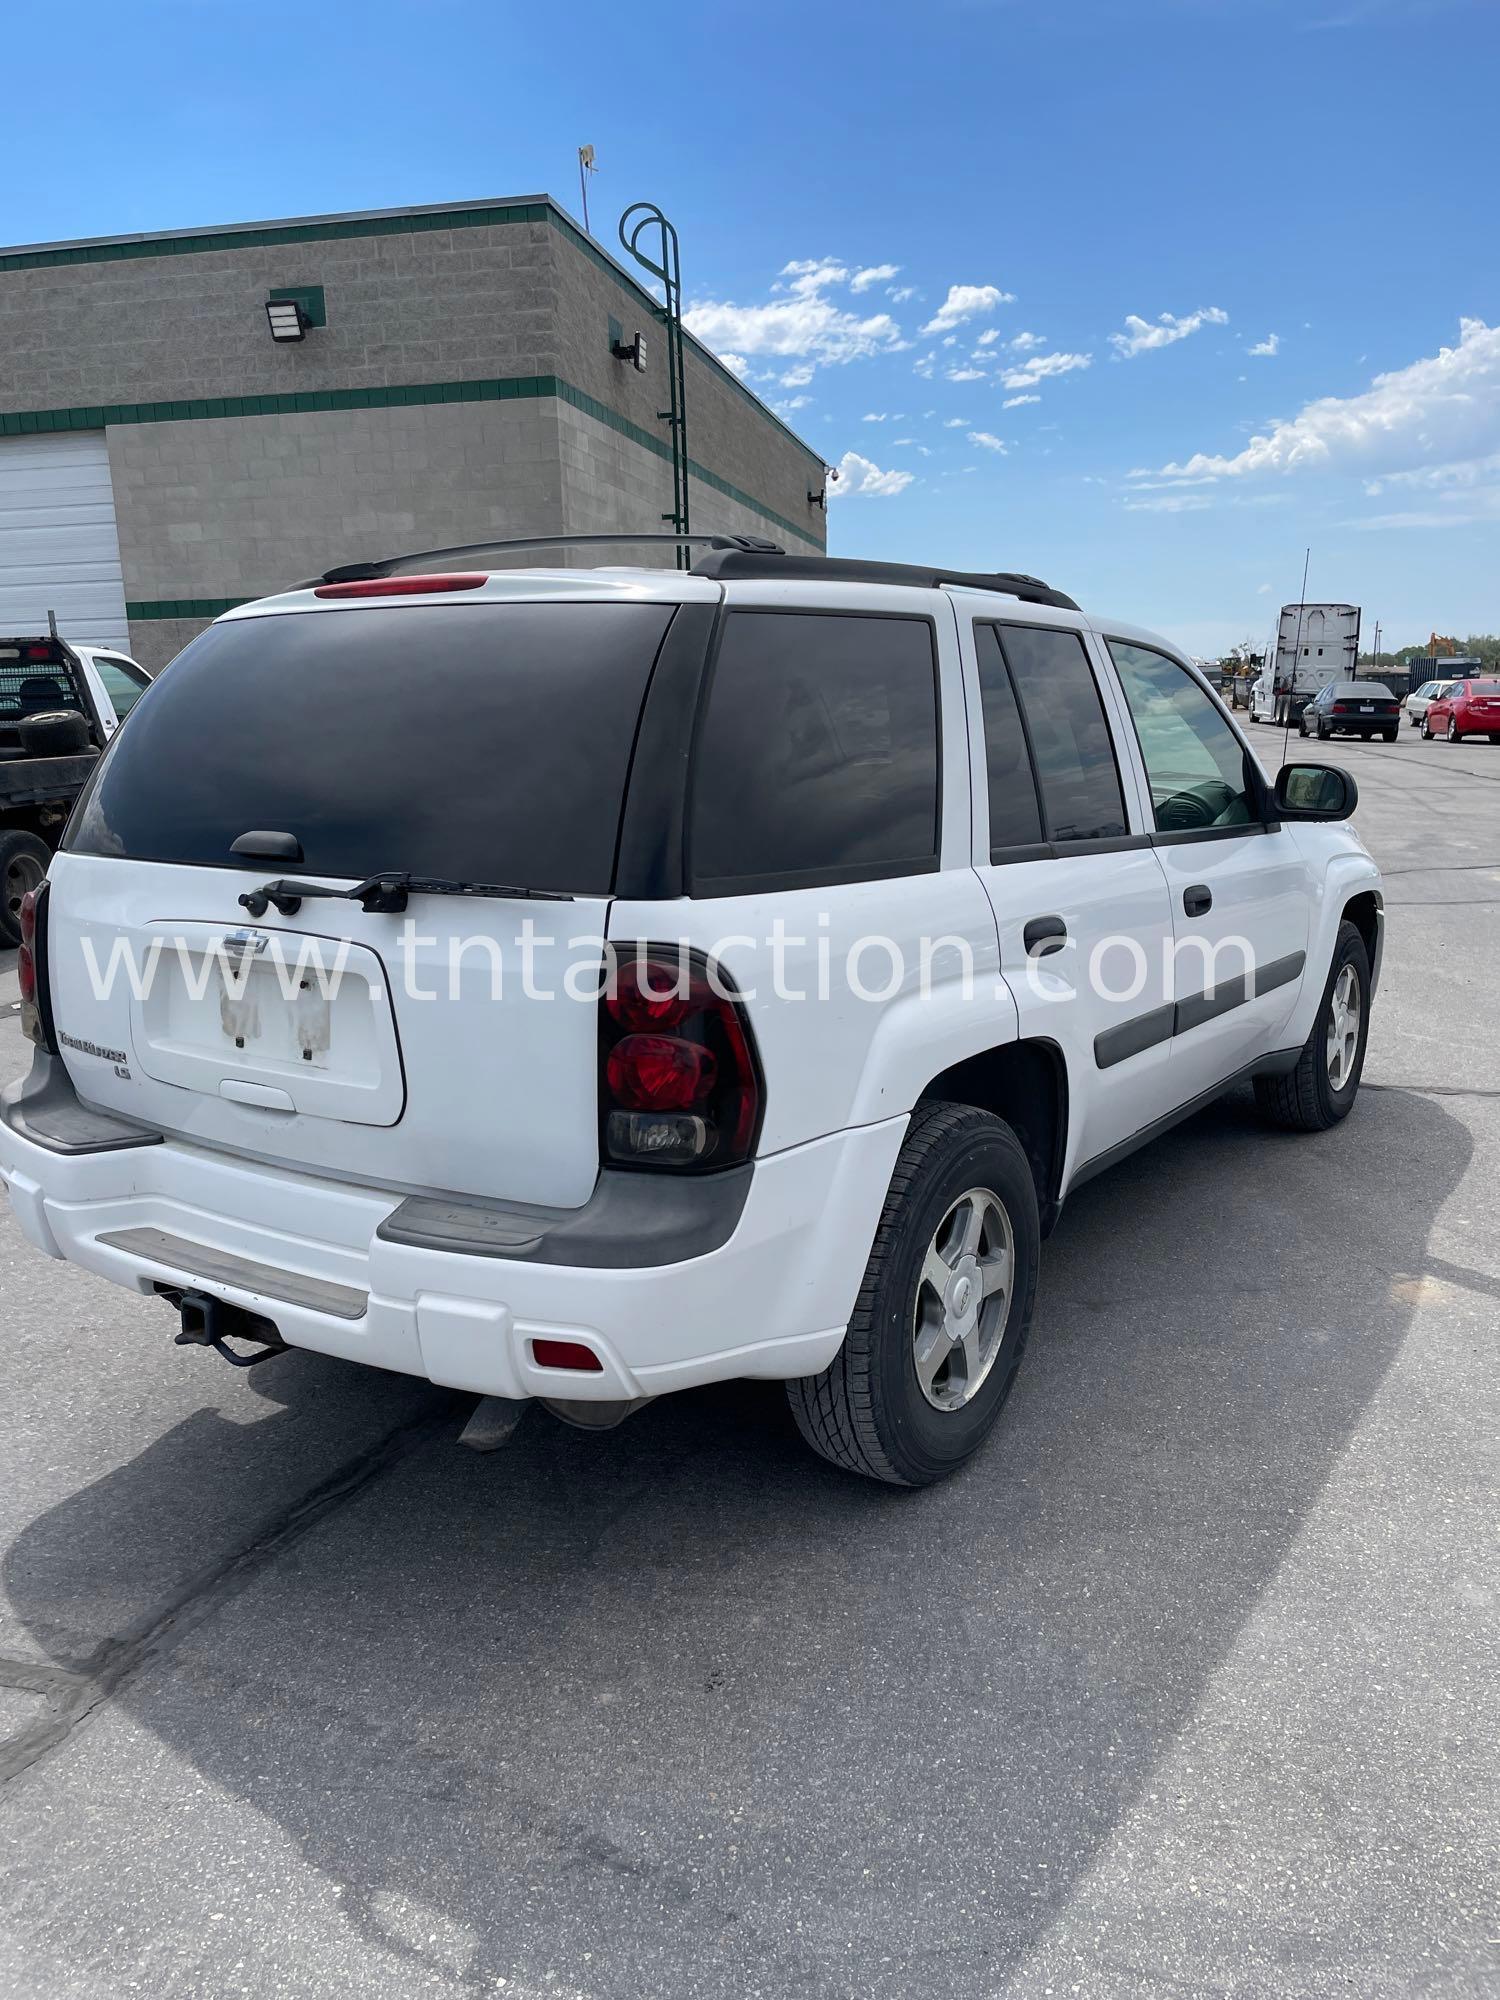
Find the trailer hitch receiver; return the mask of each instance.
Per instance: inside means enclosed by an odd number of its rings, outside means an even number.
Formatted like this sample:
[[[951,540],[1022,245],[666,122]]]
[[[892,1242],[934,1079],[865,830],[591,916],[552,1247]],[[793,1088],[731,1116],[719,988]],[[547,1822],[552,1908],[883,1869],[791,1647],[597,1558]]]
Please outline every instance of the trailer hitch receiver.
[[[198,1291],[162,1288],[158,1291],[179,1312],[180,1328],[173,1344],[209,1346],[233,1367],[246,1368],[289,1350],[273,1323],[214,1296]],[[241,1353],[228,1345],[230,1339],[257,1342],[256,1352]]]

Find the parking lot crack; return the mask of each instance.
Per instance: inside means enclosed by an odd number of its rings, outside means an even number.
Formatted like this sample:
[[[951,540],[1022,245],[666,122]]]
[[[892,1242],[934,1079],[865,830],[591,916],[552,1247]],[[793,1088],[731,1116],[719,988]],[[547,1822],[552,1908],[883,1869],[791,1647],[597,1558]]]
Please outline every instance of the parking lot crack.
[[[444,1394],[438,1406],[393,1428],[274,1515],[247,1541],[190,1578],[165,1605],[159,1606],[131,1631],[105,1639],[75,1672],[11,1660],[0,1662],[0,1683],[47,1696],[48,1712],[0,1745],[0,1789],[62,1746],[129,1680],[163,1656],[252,1582],[278,1558],[412,1454],[452,1426],[455,1398]]]

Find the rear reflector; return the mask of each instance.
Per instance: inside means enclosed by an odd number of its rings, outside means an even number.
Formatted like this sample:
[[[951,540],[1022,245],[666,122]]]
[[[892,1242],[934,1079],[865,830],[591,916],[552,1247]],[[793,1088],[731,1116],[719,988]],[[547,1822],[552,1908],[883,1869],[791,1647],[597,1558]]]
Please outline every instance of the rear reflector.
[[[531,1343],[536,1366],[584,1372],[603,1372],[603,1364],[595,1353],[582,1343],[555,1339],[536,1339]]]
[[[478,588],[488,581],[488,573],[452,573],[375,578],[325,584],[316,587],[313,594],[320,599],[364,598],[442,593]]]

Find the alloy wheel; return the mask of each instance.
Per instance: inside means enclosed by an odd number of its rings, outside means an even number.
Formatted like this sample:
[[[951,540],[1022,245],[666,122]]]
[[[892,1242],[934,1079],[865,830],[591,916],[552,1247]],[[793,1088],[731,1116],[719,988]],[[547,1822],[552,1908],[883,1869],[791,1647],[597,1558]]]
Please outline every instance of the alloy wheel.
[[[1011,1223],[1004,1205],[992,1190],[972,1187],[951,1205],[932,1236],[922,1263],[913,1320],[913,1359],[918,1382],[927,1403],[944,1412],[959,1410],[972,1400],[989,1374],[1002,1346],[1010,1314],[1015,1272],[1015,1245]]]
[[[1330,1000],[1326,1059],[1330,1084],[1335,1091],[1344,1089],[1352,1073],[1358,1046],[1362,1009],[1360,987],[1354,967],[1346,964],[1339,973]]]

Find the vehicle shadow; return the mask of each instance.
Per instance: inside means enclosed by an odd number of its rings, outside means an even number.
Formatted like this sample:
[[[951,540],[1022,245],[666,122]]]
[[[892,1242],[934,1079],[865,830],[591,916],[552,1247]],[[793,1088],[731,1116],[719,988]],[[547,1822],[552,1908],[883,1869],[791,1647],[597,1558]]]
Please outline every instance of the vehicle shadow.
[[[507,1451],[480,1460],[428,1431],[174,1639],[168,1634],[112,1699],[218,1793],[248,1802],[339,1895],[351,1992],[366,1953],[440,1989],[557,1979],[546,1991],[593,1995],[994,1993],[1037,1943],[1173,1745],[1291,1546],[1407,1332],[1432,1220],[1469,1161],[1468,1133],[1435,1102],[1395,1090],[1365,1097],[1345,1127],[1314,1141],[1266,1137],[1247,1098],[1231,1098],[1076,1198],[1048,1247],[1034,1344],[996,1440],[961,1477],[923,1494],[896,1493],[837,1474],[804,1452],[774,1386],[743,1385],[664,1400],[607,1437],[584,1437],[534,1413]],[[110,1522],[180,1494],[204,1443],[186,1425],[25,1531],[6,1570],[13,1600],[34,1635],[73,1631]],[[280,1418],[224,1428],[216,1480],[259,1506],[278,1480]],[[107,1875],[123,1960],[133,1964],[163,1922],[122,1850]],[[341,1395],[347,1372],[300,1356],[259,1371],[274,1399]],[[199,1922],[197,1877],[183,1874],[181,1925]],[[393,1422],[410,1409],[391,1381]]]

